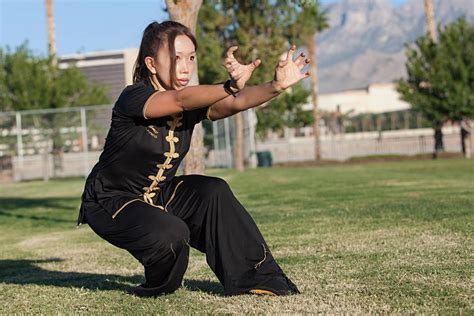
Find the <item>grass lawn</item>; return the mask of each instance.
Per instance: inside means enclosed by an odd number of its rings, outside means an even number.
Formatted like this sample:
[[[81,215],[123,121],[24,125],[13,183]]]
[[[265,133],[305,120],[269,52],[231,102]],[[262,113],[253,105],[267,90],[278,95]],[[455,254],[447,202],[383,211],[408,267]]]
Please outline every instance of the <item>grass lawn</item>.
[[[230,170],[210,170],[208,174],[226,179],[237,197],[253,216],[280,266],[302,291],[301,295],[278,297],[247,295],[224,297],[221,286],[206,263],[204,255],[193,248],[183,287],[171,295],[144,299],[125,294],[126,289],[143,281],[141,265],[125,251],[114,247],[97,237],[86,224],[77,229],[75,223],[84,179],[40,181],[1,185],[0,198],[0,313],[23,312],[46,313],[58,312],[161,313],[165,312],[260,313],[329,312],[333,313],[400,312],[423,312],[472,314],[474,310],[473,284],[474,160],[448,159],[438,160],[368,163],[359,165],[258,169],[238,173]]]

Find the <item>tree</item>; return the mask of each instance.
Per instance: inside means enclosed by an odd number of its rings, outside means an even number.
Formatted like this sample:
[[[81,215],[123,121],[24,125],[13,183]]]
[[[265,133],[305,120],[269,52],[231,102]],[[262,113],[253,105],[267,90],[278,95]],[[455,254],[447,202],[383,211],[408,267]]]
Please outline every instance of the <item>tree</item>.
[[[45,1],[46,7],[47,23],[48,37],[48,52],[52,63],[55,64],[57,63],[56,56],[56,45],[55,38],[54,21],[53,4],[53,0],[47,0]]]
[[[288,13],[295,9],[295,5],[288,1],[274,1],[238,0],[234,1],[224,0],[210,0],[204,2],[198,21],[198,38],[200,45],[199,54],[200,64],[199,75],[202,83],[213,83],[218,80],[225,80],[228,76],[221,64],[215,61],[223,59],[225,48],[235,45],[239,47],[235,55],[245,64],[261,56],[262,63],[247,84],[252,85],[273,80],[274,72],[282,53],[288,47],[288,36],[286,28],[289,22]],[[257,128],[261,136],[264,130],[270,130],[281,127],[279,107],[274,107],[272,102],[282,102],[274,100],[268,103],[264,111],[262,106],[256,109],[256,114],[258,119]],[[239,171],[243,169],[243,153],[242,149],[243,127],[241,113],[236,113],[236,142],[234,146],[234,152],[236,167]],[[293,104],[285,108],[291,111],[297,112],[299,107],[307,101],[303,100],[300,104]],[[273,122],[271,118],[278,118],[279,122]]]
[[[0,111],[14,111],[81,106],[104,104],[110,103],[106,88],[102,86],[89,84],[82,72],[75,67],[71,66],[65,69],[61,69],[51,63],[49,58],[34,55],[25,42],[14,51],[9,48],[5,50],[0,48]]]
[[[196,33],[196,27],[199,10],[202,4],[202,0],[166,0],[167,10],[169,13],[171,20],[178,22],[188,27],[194,35]],[[203,131],[202,124],[197,124],[194,129],[189,151],[185,158],[185,163],[184,174],[204,174],[205,170],[204,161],[204,156]],[[199,84],[198,74],[195,72],[189,84],[190,86]]]
[[[461,17],[456,21],[448,25],[443,29],[438,29],[439,45],[439,71],[436,75],[439,83],[435,88],[443,90],[444,96],[444,107],[446,110],[446,118],[457,123],[461,126],[461,146],[465,155],[465,143],[467,135],[463,129],[464,123],[469,126],[469,120],[474,118],[474,25],[468,23],[465,17]]]
[[[460,123],[474,117],[474,52],[473,48],[474,42],[474,26],[469,24],[464,16],[443,28],[438,26],[439,41],[435,43],[428,34],[417,39],[414,46],[407,45],[407,61],[406,66],[408,77],[398,81],[397,90],[402,94],[402,99],[411,104],[414,109],[422,113],[435,129],[435,145],[434,158],[438,151],[442,149],[441,128],[444,123],[449,120]],[[462,139],[464,145],[465,135]]]
[[[53,56],[46,58],[34,55],[28,48],[25,42],[13,52],[8,47],[5,51],[0,48],[0,111],[10,111],[33,110],[53,108],[54,109],[111,103],[105,87],[89,84],[81,71],[72,66],[62,70],[50,60]],[[65,114],[49,115],[34,116],[34,125],[48,138],[52,140],[54,158],[59,170],[62,166],[62,157],[63,143],[59,127],[74,124],[73,117]]]
[[[309,125],[313,122],[313,116],[307,111],[303,111],[301,107],[294,105],[300,105],[305,103],[311,93],[309,90],[305,89],[301,83],[299,83],[293,87],[291,93],[282,93],[277,97],[268,105],[261,108],[258,113],[260,114],[259,119],[260,125],[257,125],[256,133],[259,138],[264,139],[268,131],[280,132],[284,130],[285,127],[295,128],[302,127]]]
[[[436,42],[436,37],[435,26],[436,24],[434,18],[433,8],[433,4],[432,0],[424,0],[424,10],[426,22],[427,33],[432,40]]]
[[[433,4],[432,0],[424,0],[424,9],[426,26],[427,36],[432,40],[430,41],[436,42],[435,20],[434,19]],[[437,157],[439,151],[444,151],[442,127],[443,123],[438,120],[434,125],[435,144],[434,157]]]
[[[316,60],[316,34],[329,27],[326,14],[325,12],[321,12],[318,0],[312,1],[303,1],[290,11],[288,23],[290,27],[287,28],[288,32],[288,37],[290,41],[298,45],[307,45],[310,59],[311,93],[313,108],[313,126],[315,146],[315,160],[318,161],[321,159],[320,124],[321,116],[318,107],[318,72]]]

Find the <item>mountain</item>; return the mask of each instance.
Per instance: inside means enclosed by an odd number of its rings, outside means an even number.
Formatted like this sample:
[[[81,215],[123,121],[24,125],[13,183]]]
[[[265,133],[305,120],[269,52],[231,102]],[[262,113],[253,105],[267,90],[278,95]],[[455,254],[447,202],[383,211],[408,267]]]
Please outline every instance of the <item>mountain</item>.
[[[418,37],[425,34],[425,25],[424,6],[422,0],[409,0],[403,5],[399,7],[392,6],[388,0],[341,0],[322,7],[327,13],[330,28],[316,36],[316,58],[319,68],[320,93],[328,93],[365,87],[372,83],[379,83],[390,82],[401,77],[405,76],[405,43],[412,42]],[[474,0],[434,0],[435,21],[443,25],[453,21],[461,15],[466,15],[470,22],[474,22]]]

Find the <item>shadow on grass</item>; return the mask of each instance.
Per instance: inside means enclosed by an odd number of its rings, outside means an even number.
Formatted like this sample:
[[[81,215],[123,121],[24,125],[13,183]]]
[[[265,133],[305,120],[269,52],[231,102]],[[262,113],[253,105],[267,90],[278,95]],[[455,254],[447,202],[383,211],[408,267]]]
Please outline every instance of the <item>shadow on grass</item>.
[[[53,222],[62,223],[74,223],[76,222],[72,220],[60,219],[56,218],[44,217],[34,215],[30,215],[14,214],[1,211],[0,212],[0,216],[13,217],[19,219],[38,220]]]
[[[223,288],[221,284],[217,282],[205,280],[203,280],[185,279],[184,281],[186,288],[192,291],[197,291],[204,292],[208,294],[220,296],[224,296]]]
[[[69,211],[74,209],[79,203],[79,197],[68,197],[70,198],[62,197],[36,198],[28,198],[6,197],[2,197],[0,200],[1,209],[4,211],[14,211],[19,209],[44,208],[48,208],[56,210],[65,210]]]
[[[102,274],[75,272],[66,272],[46,270],[38,266],[38,264],[60,262],[65,260],[58,258],[51,258],[44,260],[0,260],[0,283],[26,285],[26,284],[45,285],[49,286],[82,288],[91,290],[110,291],[114,290],[123,291],[127,291],[132,287],[144,281],[144,277],[139,275],[133,276],[124,276],[112,274]],[[197,280],[184,280],[186,288],[192,291],[201,291],[210,294],[223,296],[222,286],[217,282]]]
[[[75,211],[78,209],[78,198],[35,198],[31,199],[25,198],[0,198],[0,218],[4,216],[7,217],[26,220],[37,220],[62,223],[73,223],[76,221],[55,217],[41,216],[28,214],[39,208],[43,208],[50,209],[54,212]]]
[[[0,260],[0,282],[7,284],[25,284],[48,285],[63,287],[74,287],[95,290],[127,290],[131,286],[124,283],[138,283],[142,281],[143,277],[139,276],[124,276],[109,274],[102,274],[75,272],[66,272],[46,270],[38,266],[38,264],[60,262],[64,259],[54,258],[42,260]]]

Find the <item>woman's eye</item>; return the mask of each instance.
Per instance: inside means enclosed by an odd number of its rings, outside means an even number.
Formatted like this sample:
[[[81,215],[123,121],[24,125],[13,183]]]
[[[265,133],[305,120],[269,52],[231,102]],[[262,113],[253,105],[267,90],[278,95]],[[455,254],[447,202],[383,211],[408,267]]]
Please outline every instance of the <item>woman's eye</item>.
[[[180,59],[179,58],[179,56],[176,56],[176,60]]]
[[[193,62],[195,60],[195,56],[191,56],[190,58]]]

